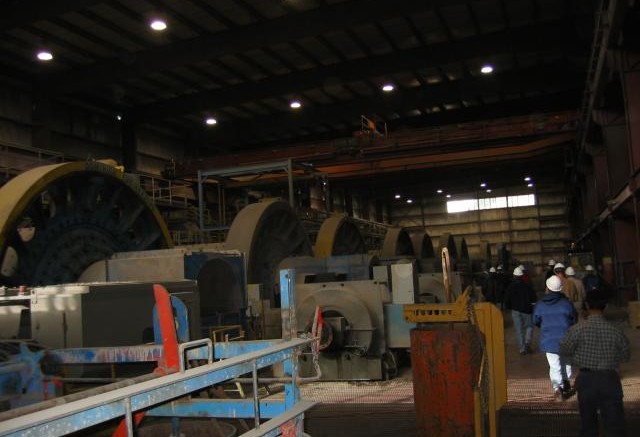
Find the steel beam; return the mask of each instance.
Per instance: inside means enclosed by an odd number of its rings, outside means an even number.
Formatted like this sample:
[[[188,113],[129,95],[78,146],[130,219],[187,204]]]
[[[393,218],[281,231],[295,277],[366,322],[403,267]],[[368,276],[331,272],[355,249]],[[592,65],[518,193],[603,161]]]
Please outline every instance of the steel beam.
[[[268,78],[257,82],[244,83],[219,89],[193,93],[138,107],[133,110],[131,115],[141,121],[155,121],[169,116],[187,113],[195,113],[205,109],[211,109],[212,104],[217,108],[221,108],[288,94],[300,94],[313,88],[322,88],[328,77],[343,83],[392,74],[403,71],[432,67],[484,56],[495,56],[501,53],[509,53],[514,50],[519,52],[537,50],[540,46],[563,45],[573,53],[579,49],[567,33],[567,25],[562,22],[552,22],[547,24],[517,28],[507,32],[497,32],[459,40],[369,57]]]
[[[293,357],[296,351],[313,340],[293,339],[255,352],[187,370],[181,373],[175,373],[127,387],[121,388],[77,401],[3,421],[0,436],[24,436],[29,435],[58,436],[124,416],[130,405],[130,412],[134,413],[160,403],[165,402],[226,380],[238,377],[243,374],[251,372],[253,365],[260,369]]]
[[[0,32],[28,25],[34,22],[51,19],[68,12],[77,11],[104,2],[104,0],[58,0],[54,1],[48,0],[32,0],[28,1],[5,1],[2,5],[2,13],[0,16]]]
[[[166,404],[148,410],[147,416],[168,417],[193,417],[198,418],[209,417],[235,419],[242,418],[253,418],[255,415],[254,399],[201,399],[193,398],[183,402],[179,401]],[[260,413],[263,418],[272,418],[287,411],[283,400],[272,400],[264,399],[260,401]]]
[[[476,130],[484,124],[503,124],[515,127],[522,124],[523,117],[503,117],[512,114],[526,114],[527,120],[554,117],[553,113],[530,114],[531,112],[546,107],[549,101],[566,108],[572,107],[570,101],[577,102],[580,94],[578,88],[572,91],[499,104],[475,107],[417,117],[416,124],[424,123],[428,126],[436,125],[443,129],[433,128],[433,135],[440,139],[449,124],[460,124],[469,122],[468,126],[457,126],[467,131]],[[349,138],[336,140],[307,142],[288,146],[272,144],[267,152],[261,149],[246,150],[233,155],[215,156],[201,159],[198,165],[208,168],[222,168],[258,162],[268,162],[289,157],[296,160],[307,161],[315,165],[333,162],[348,151],[348,147],[356,141]],[[403,138],[415,143],[424,142],[428,128],[405,131]],[[485,140],[492,141],[503,139],[510,134],[504,130],[485,137]],[[179,168],[180,177],[190,176],[198,170],[184,165]],[[514,129],[510,135],[521,137],[533,135],[533,132]],[[401,144],[394,140],[396,135],[392,134],[387,140],[396,150]],[[480,124],[470,120],[492,118],[491,121]],[[459,144],[462,139],[458,137],[446,143],[450,145]],[[557,113],[558,119],[565,119],[567,113]],[[381,139],[376,142],[377,147],[386,140]],[[544,129],[544,133],[554,132],[554,129]],[[474,141],[467,137],[463,140],[469,142]],[[440,143],[440,151],[445,144]]]
[[[429,86],[396,90],[392,95],[379,95],[357,98],[349,101],[330,104],[309,106],[301,113],[284,112],[220,125],[216,131],[209,133],[208,138],[214,143],[226,142],[232,141],[238,143],[239,134],[247,133],[256,138],[264,137],[283,127],[290,131],[324,123],[332,124],[345,119],[358,120],[362,114],[386,114],[411,110],[461,99],[474,99],[480,96],[517,94],[528,91],[559,90],[574,89],[576,80],[575,74],[571,74],[564,63],[559,63],[530,69],[524,73],[513,71],[486,76],[446,82]]]
[[[72,348],[47,351],[47,356],[59,363],[70,364],[84,364],[150,362],[157,362],[163,355],[164,346],[157,344],[148,345],[82,348]],[[214,343],[214,355],[216,359],[224,359],[261,350],[277,344],[280,340],[258,340],[240,342]],[[187,356],[189,360],[207,360],[207,354],[205,348],[187,350]]]
[[[368,23],[386,20],[403,15],[410,15],[439,6],[448,6],[453,4],[466,3],[467,0],[401,0],[377,2],[366,0],[352,0],[323,6],[314,9],[244,26],[237,27],[213,34],[209,34],[137,52],[132,57],[123,56],[69,72],[64,72],[54,75],[47,83],[47,89],[55,90],[59,93],[67,93],[120,81],[129,77],[138,76],[200,62],[230,54],[240,53],[256,48],[257,40],[263,47],[298,40],[306,37],[320,35]]]

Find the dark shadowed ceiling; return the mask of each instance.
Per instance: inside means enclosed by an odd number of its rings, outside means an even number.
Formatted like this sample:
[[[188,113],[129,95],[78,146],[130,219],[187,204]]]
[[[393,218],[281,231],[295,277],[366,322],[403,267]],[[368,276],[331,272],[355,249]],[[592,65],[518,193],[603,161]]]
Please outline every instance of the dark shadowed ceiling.
[[[350,137],[362,127],[362,115],[376,122],[377,131],[394,133],[419,128],[541,112],[576,110],[580,107],[593,35],[595,1],[587,0],[93,0],[2,0],[0,18],[0,80],[26,86],[56,99],[79,102],[123,115],[123,121],[132,125],[149,125],[168,129],[183,137],[187,155],[224,154],[285,148],[289,145]],[[46,64],[34,60],[36,49],[47,46],[55,58]],[[154,33],[148,22],[162,16],[168,29]],[[491,74],[480,73],[484,65],[494,66]],[[208,116],[217,119],[214,127],[204,124]],[[396,87],[391,93],[381,90],[386,83]],[[296,99],[302,106],[294,111],[289,104]]]

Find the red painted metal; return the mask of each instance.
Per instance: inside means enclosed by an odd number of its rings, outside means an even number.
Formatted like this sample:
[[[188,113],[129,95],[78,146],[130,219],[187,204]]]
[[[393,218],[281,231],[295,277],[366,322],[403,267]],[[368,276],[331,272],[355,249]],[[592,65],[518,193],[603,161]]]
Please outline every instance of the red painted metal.
[[[411,344],[414,391],[418,436],[422,437],[443,436],[474,437],[474,388],[478,381],[480,357],[477,334],[467,328],[460,330],[429,330],[415,329],[411,331]]]
[[[128,434],[125,420],[123,418],[120,422],[116,429],[112,435],[112,437],[127,437]],[[145,415],[145,412],[138,412],[133,415],[133,420],[134,428],[140,424]]]
[[[169,294],[167,290],[160,284],[154,284],[154,295],[156,303],[158,317],[162,338],[164,354],[158,361],[158,366],[154,372],[162,374],[173,373],[179,371],[179,347],[175,327],[175,322]],[[127,437],[127,429],[125,420],[123,418],[112,435],[114,437]],[[138,426],[144,417],[146,412],[138,412],[133,415],[133,421],[134,427]]]
[[[157,371],[161,371],[164,373],[172,373],[179,370],[179,350],[175,326],[175,322],[169,294],[165,288],[159,284],[154,284],[154,294],[157,307],[157,311],[164,349],[164,357],[159,362]]]

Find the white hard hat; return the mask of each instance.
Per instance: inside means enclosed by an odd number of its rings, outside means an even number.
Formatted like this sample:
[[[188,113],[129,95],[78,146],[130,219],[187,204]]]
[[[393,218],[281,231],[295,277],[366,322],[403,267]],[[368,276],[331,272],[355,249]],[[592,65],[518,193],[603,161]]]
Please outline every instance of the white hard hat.
[[[489,270],[490,273],[495,273],[496,271],[497,270],[493,267],[492,266]]]
[[[500,264],[497,266],[497,270],[503,270],[503,266],[504,265]]]
[[[518,266],[523,272],[527,270],[525,266],[522,264],[521,264]]]
[[[546,281],[546,287],[551,291],[556,292],[560,292],[562,288],[562,280],[557,276],[554,275],[549,277]]]
[[[586,271],[592,271],[594,270],[593,266],[589,265],[588,264],[585,268]]]
[[[575,270],[570,266],[568,267],[567,267],[565,272],[567,276],[575,276]]]
[[[553,259],[551,259],[548,261],[548,265],[550,266],[554,266],[556,263],[557,262]]]
[[[520,267],[516,267],[513,272],[513,275],[516,276],[523,276],[523,271]]]
[[[565,270],[565,268],[564,264],[560,263],[556,263],[553,268],[554,271],[559,270]]]

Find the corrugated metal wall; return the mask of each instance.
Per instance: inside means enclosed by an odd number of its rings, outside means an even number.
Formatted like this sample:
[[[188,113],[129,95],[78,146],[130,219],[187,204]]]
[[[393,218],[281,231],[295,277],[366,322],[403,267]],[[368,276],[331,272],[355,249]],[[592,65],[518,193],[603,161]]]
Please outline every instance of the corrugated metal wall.
[[[60,152],[70,159],[99,159],[112,158],[122,162],[121,133],[122,122],[116,119],[116,114],[94,111],[65,104],[57,103],[48,104],[35,100],[28,92],[4,87],[0,87],[0,153],[5,153],[3,146],[32,147]],[[178,138],[166,133],[138,127],[138,166],[137,170],[158,175],[168,159],[181,159],[184,149],[182,142]],[[0,165],[7,166],[7,162],[1,161]]]
[[[416,198],[412,205],[399,202],[392,207],[391,222],[395,225],[407,227],[424,227],[433,240],[437,241],[442,234],[447,233],[465,238],[471,258],[478,257],[480,242],[484,240],[491,242],[492,254],[496,256],[496,244],[505,243],[519,261],[532,263],[541,269],[545,268],[549,258],[564,260],[566,256],[566,241],[572,237],[568,222],[566,197],[560,186],[536,189],[536,206],[530,206],[493,209],[455,213],[447,213],[446,197]],[[494,190],[490,196],[529,194],[518,187],[504,190]],[[451,200],[462,198],[473,198],[473,194],[465,196],[454,196]]]

